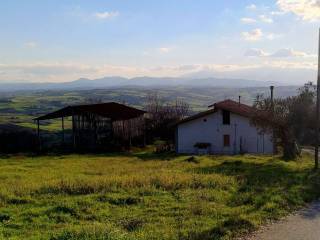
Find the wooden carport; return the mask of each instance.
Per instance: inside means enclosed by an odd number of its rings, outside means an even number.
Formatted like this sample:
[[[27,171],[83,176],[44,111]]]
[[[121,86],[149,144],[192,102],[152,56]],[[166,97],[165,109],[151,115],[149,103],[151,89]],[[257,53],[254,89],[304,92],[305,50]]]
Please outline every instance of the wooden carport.
[[[115,137],[128,140],[129,144],[131,144],[131,138],[144,135],[144,123],[143,116],[146,112],[138,109],[114,102],[107,102],[109,103],[104,103],[85,105],[68,106],[59,110],[53,112],[34,119],[37,125],[37,133],[39,141],[39,147],[41,150],[40,121],[61,118],[62,138],[63,144],[65,141],[65,117],[72,117],[72,134],[73,148],[91,146],[93,147],[103,143],[102,139],[107,139],[111,140]]]

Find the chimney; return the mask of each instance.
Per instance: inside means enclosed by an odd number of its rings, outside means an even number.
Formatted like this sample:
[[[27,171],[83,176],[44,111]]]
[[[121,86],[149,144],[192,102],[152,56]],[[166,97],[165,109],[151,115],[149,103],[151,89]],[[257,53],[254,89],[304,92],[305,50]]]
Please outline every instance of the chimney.
[[[273,103],[274,97],[273,93],[274,89],[274,86],[270,86],[270,91],[271,95],[270,96],[272,104]]]

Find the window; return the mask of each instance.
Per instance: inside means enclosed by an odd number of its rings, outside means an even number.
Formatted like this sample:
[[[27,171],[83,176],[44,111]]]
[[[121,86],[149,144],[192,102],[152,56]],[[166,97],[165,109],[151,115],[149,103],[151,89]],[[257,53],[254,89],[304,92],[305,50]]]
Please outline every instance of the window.
[[[223,119],[223,124],[226,125],[230,125],[230,112],[225,110],[222,111]]]
[[[223,135],[223,139],[224,147],[229,147],[230,145],[230,135]]]

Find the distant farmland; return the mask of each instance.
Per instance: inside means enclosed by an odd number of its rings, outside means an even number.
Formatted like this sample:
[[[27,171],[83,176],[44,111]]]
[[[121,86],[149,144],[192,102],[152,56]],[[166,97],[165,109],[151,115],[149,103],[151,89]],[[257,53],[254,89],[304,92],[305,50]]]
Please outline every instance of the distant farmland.
[[[114,101],[122,103],[126,103],[134,107],[144,108],[148,94],[159,94],[167,102],[173,101],[177,98],[186,102],[190,105],[193,112],[205,110],[208,105],[214,102],[230,98],[236,100],[240,94],[244,103],[252,104],[254,99],[257,94],[263,94],[268,97],[269,89],[265,87],[249,88],[243,88],[239,89],[233,88],[215,88],[211,87],[207,88],[173,87],[145,88],[132,87],[130,88],[117,88],[90,90],[68,91],[21,91],[14,93],[1,93],[0,104],[0,123],[11,123],[26,127],[34,127],[32,119],[36,116],[52,111],[56,110],[65,106],[76,104]],[[297,86],[279,87],[275,89],[275,95],[282,97],[290,96],[296,94]],[[46,123],[43,129],[50,131],[59,130],[60,124],[55,121],[51,121]]]

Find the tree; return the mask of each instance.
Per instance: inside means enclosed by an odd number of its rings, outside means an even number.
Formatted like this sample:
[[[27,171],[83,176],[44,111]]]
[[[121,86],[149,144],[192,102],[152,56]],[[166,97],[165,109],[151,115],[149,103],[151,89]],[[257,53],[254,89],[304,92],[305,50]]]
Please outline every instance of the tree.
[[[177,121],[181,120],[183,117],[188,116],[190,112],[190,108],[189,104],[181,100],[177,99],[173,102],[165,102],[163,98],[156,93],[148,94],[145,108],[148,113],[148,122],[147,127],[151,138],[159,138],[167,140],[173,139],[174,133],[174,129],[169,126]]]
[[[254,116],[252,118],[252,122],[264,132],[274,133],[274,137],[276,144],[282,148],[283,152],[283,157],[286,159],[295,159],[299,153],[298,144],[313,144],[313,134],[314,136],[313,126],[315,119],[314,108],[315,110],[315,87],[312,83],[308,83],[298,90],[298,95],[296,96],[285,98],[277,98],[272,103],[270,98],[264,98],[260,95],[256,98],[254,106],[256,109]]]

